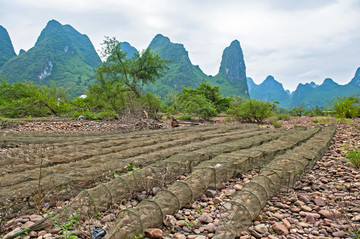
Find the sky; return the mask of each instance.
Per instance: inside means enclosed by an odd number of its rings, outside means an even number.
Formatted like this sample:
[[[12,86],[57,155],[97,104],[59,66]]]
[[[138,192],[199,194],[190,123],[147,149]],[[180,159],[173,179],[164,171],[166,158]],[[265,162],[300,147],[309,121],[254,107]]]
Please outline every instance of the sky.
[[[50,0],[0,0],[0,23],[9,33],[16,52],[22,49],[27,50],[34,46],[38,36],[49,20],[54,19],[63,24],[69,24],[81,33],[88,35],[95,47],[99,52],[105,36],[115,37],[120,41],[127,41],[139,50],[145,49],[157,33],[168,36],[173,43],[182,43],[188,52],[192,63],[199,66],[207,75],[214,75],[218,72],[223,50],[235,39],[239,40],[244,54],[247,76],[252,78],[258,85],[269,75],[273,75],[276,80],[283,84],[284,88],[293,91],[299,83],[315,82],[320,85],[325,78],[331,78],[340,84],[346,84],[351,80],[360,64],[360,0],[193,0]]]

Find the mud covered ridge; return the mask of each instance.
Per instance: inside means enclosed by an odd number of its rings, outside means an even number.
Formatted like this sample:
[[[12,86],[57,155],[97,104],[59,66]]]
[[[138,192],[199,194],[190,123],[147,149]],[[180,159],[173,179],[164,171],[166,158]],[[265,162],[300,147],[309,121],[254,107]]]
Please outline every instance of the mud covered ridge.
[[[82,189],[89,188],[94,183],[101,181],[108,181],[116,173],[120,174],[125,171],[124,167],[131,163],[136,167],[143,167],[177,154],[196,150],[258,134],[268,134],[268,130],[260,129],[255,126],[244,125],[240,126],[227,126],[186,128],[182,128],[174,130],[166,130],[142,132],[133,132],[118,136],[119,139],[113,139],[114,134],[109,136],[112,140],[103,143],[99,142],[100,147],[91,144],[87,147],[78,147],[76,140],[73,145],[65,150],[52,149],[48,149],[44,152],[39,153],[38,157],[44,157],[44,153],[47,161],[42,167],[41,183],[44,191],[55,190],[60,191],[64,186],[73,192],[66,191],[64,197],[69,198],[75,196]],[[39,168],[31,169],[33,163],[22,162],[2,169],[8,173],[0,177],[0,202],[4,202],[7,199],[16,198],[20,199],[30,197],[34,194],[38,186]],[[111,144],[118,144],[118,140],[122,140],[126,137],[130,138],[119,148],[117,153],[100,154],[108,152],[108,148],[102,149],[102,146]],[[63,159],[61,164],[53,165],[59,158]],[[93,152],[94,155],[90,157],[83,157],[85,154],[90,156]],[[101,136],[102,140],[107,136]],[[37,161],[35,165],[39,165]],[[151,141],[152,145],[148,143]]]
[[[130,162],[141,167],[141,169],[101,183],[95,187],[82,190],[67,206],[66,211],[58,211],[54,215],[59,221],[63,218],[65,213],[81,211],[82,219],[88,218],[98,213],[120,204],[122,200],[128,200],[133,193],[155,187],[161,187],[170,186],[156,194],[151,200],[142,200],[136,207],[122,211],[118,214],[115,225],[108,234],[106,238],[131,238],[144,232],[146,228],[157,227],[161,225],[165,216],[173,214],[185,205],[190,203],[201,196],[208,189],[213,189],[220,183],[226,181],[237,173],[246,172],[254,168],[262,168],[260,174],[252,179],[242,190],[235,194],[232,200],[224,204],[222,213],[229,216],[223,217],[216,234],[215,238],[234,238],[237,234],[245,229],[258,214],[270,198],[283,187],[291,187],[305,170],[310,170],[315,162],[325,151],[335,131],[335,127],[307,129],[301,128],[289,130],[268,130],[256,128],[227,126],[197,131],[188,129],[198,136],[190,136],[185,139],[183,144],[176,143],[168,145],[169,149],[160,142],[153,151],[143,151],[132,157],[123,156],[116,159],[103,160],[94,167],[105,165],[107,171],[113,165],[113,171],[121,173],[121,169]],[[73,193],[81,189],[81,184],[77,184],[77,178],[72,175],[66,175],[56,174],[54,178],[59,181],[63,175],[69,180],[69,187],[74,188]],[[50,225],[52,221],[46,218],[31,226],[31,230],[39,230]],[[183,180],[178,180],[179,176],[185,174],[190,175]],[[186,130],[171,133],[182,135]],[[102,179],[101,173],[93,178]],[[88,159],[76,161],[74,165],[79,163]],[[84,176],[88,168],[83,168]],[[0,187],[6,193],[6,187]],[[151,137],[146,136],[144,141]],[[136,149],[146,148],[140,146]],[[16,188],[17,184],[10,186]],[[126,149],[118,153],[126,152]],[[7,176],[18,174],[12,173]]]
[[[327,145],[331,140],[331,136],[324,132],[328,131],[335,132],[335,127],[322,131],[319,128],[310,130],[294,130],[283,135],[277,139],[253,148],[246,150],[241,150],[228,154],[226,158],[222,155],[201,163],[197,166],[186,180],[182,181],[177,181],[166,190],[160,192],[151,200],[144,200],[135,208],[121,211],[116,222],[114,227],[105,238],[120,238],[133,237],[140,234],[147,228],[158,227],[166,215],[173,214],[183,206],[202,195],[207,189],[215,187],[217,183],[225,181],[238,172],[244,172],[254,167],[271,167],[266,164],[273,162],[276,155],[281,155],[286,151],[297,150],[295,146],[310,145],[314,143],[311,139],[321,134],[320,138],[323,138]],[[287,157],[288,151],[281,157]],[[217,238],[229,238],[221,236]],[[322,146],[321,151],[325,149]],[[325,136],[329,136],[327,140]],[[248,220],[252,220],[251,216]]]

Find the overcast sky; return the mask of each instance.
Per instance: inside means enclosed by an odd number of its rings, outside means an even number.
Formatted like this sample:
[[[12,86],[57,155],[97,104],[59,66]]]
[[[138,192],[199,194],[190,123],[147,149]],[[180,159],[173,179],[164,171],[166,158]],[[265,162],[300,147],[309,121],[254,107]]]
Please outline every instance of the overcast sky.
[[[145,49],[156,34],[160,33],[169,37],[172,42],[182,43],[188,51],[192,63],[199,66],[207,74],[215,75],[218,71],[223,50],[235,39],[239,40],[243,50],[247,69],[247,76],[252,77],[256,83],[261,83],[270,73],[287,89],[294,90],[298,83],[314,82],[320,85],[327,76],[342,84],[348,83],[353,77],[357,68],[360,67],[360,0],[197,0],[50,0],[0,0],[0,24],[8,30],[16,52],[22,49],[28,50],[34,45],[38,36],[49,20],[54,19],[63,24],[70,24],[78,31],[89,36],[96,49],[100,49],[105,36],[114,36],[121,41],[127,41],[138,49]]]

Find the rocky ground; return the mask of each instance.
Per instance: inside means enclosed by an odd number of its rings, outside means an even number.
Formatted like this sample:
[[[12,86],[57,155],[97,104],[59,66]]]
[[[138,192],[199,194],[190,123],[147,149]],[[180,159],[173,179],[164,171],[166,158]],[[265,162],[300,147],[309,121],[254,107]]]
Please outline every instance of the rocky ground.
[[[360,169],[356,169],[343,155],[349,147],[360,147],[360,120],[351,122],[337,123],[338,129],[332,145],[323,157],[315,165],[312,171],[304,174],[300,181],[296,183],[295,187],[284,191],[274,196],[268,203],[259,216],[253,221],[253,225],[247,230],[237,236],[242,239],[254,238],[360,238]],[[258,168],[232,179],[220,185],[217,190],[209,190],[198,200],[180,210],[173,216],[167,215],[162,227],[148,230],[145,238],[204,239],[213,237],[222,215],[220,210],[222,202],[229,201],[232,195],[258,173]],[[151,191],[138,192],[133,199],[123,203],[119,208],[113,208],[77,225],[77,236],[84,238],[91,238],[91,231],[96,225],[106,230],[111,229],[119,210],[135,206],[143,199],[153,197],[160,189],[154,187]],[[5,233],[12,233],[21,227],[25,228],[45,216],[31,215],[27,215],[5,222]],[[48,228],[39,232],[31,232],[23,238],[60,238],[62,232],[55,228]],[[312,122],[315,118],[302,117],[283,122],[283,127],[289,128],[297,126],[317,126]],[[56,207],[63,207],[68,202],[57,202]],[[180,179],[185,179],[187,175],[183,175]],[[56,209],[50,207],[50,211]]]

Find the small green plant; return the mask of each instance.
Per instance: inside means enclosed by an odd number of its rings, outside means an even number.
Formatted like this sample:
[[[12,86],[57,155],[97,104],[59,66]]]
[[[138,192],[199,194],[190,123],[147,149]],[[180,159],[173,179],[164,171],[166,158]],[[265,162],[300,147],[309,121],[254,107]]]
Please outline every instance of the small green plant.
[[[201,211],[205,208],[201,206],[200,205],[197,209],[197,214],[201,215],[202,213],[203,215],[203,211]]]
[[[183,115],[182,115],[178,117],[176,117],[176,119],[181,120],[186,120],[184,121],[188,120],[189,121],[193,120],[192,116],[190,115],[185,115],[187,114]]]
[[[141,168],[137,168],[132,164],[130,163],[124,167],[127,171],[128,172],[135,171],[133,170],[138,170]]]
[[[287,121],[291,119],[289,118],[291,118],[289,114],[279,114],[276,116],[278,120],[282,120]]]
[[[316,124],[331,124],[331,123],[328,119],[324,118],[319,118],[321,119],[314,119],[312,122]]]
[[[74,227],[73,226],[80,223],[80,216],[81,207],[78,209],[76,213],[68,213],[61,224],[54,216],[50,217],[53,222],[54,226],[62,232],[61,238],[70,239],[78,239],[78,238],[75,234],[78,232],[74,230],[70,230]],[[49,208],[49,204],[47,202],[42,210],[43,214],[50,214]]]
[[[119,174],[115,173],[114,172],[114,176],[113,174],[114,178],[118,178],[119,176]]]
[[[337,123],[343,124],[352,123],[352,119],[346,118],[337,118],[335,119]]]
[[[269,119],[269,123],[275,127],[273,128],[281,128],[282,124],[278,121],[277,117],[272,117]]]
[[[143,238],[143,235],[141,234],[137,235],[139,236],[134,236],[134,239],[139,239]]]
[[[353,165],[357,168],[360,168],[360,150],[358,149],[351,149],[347,151],[344,155],[344,157],[348,158]]]
[[[355,97],[352,96],[348,97],[337,97],[332,100],[331,105],[333,112],[334,115],[338,118],[344,119],[345,118],[354,118],[358,116],[359,116],[358,106],[359,104],[359,97]]]

